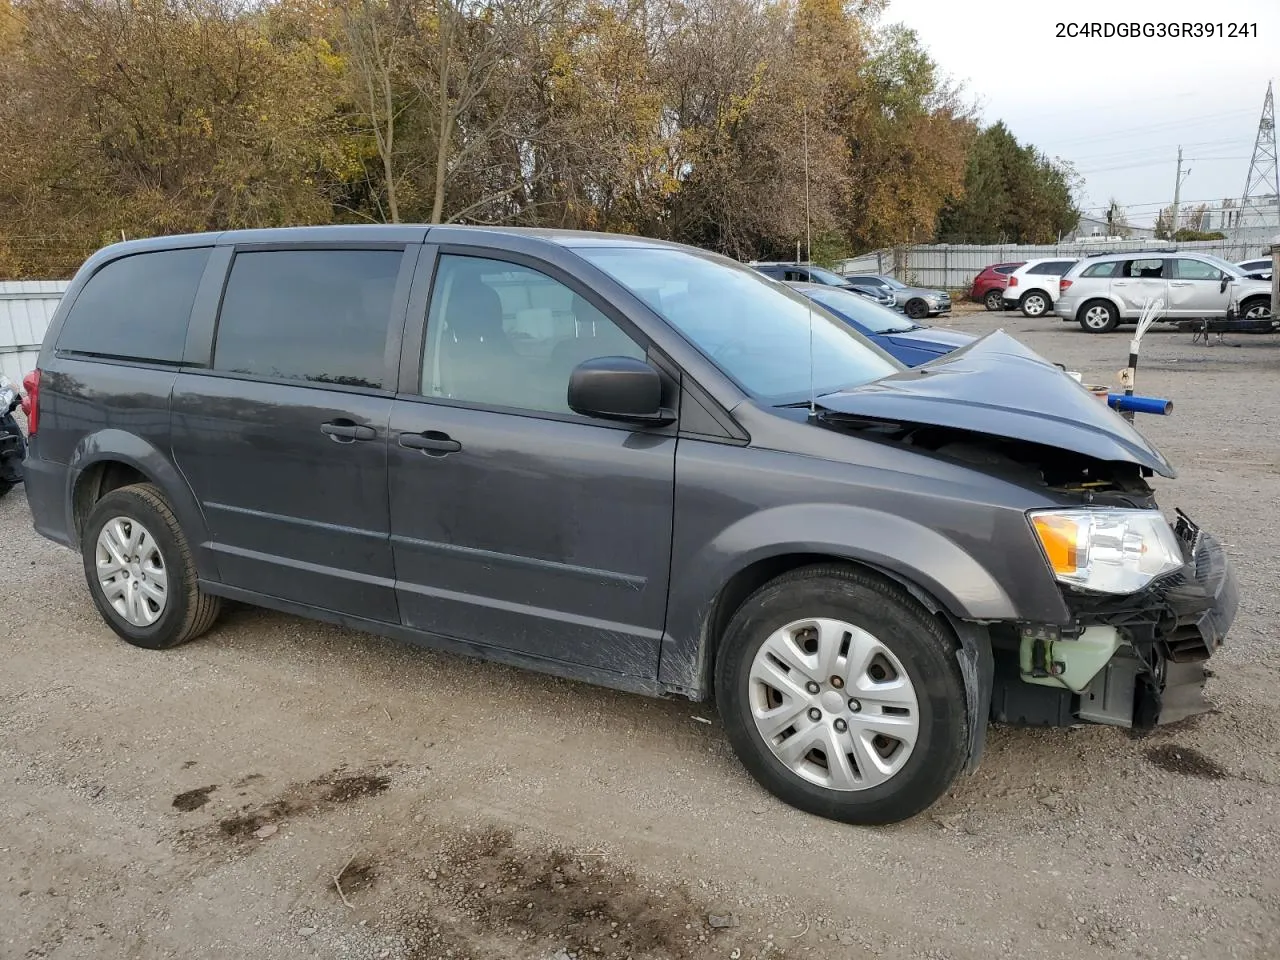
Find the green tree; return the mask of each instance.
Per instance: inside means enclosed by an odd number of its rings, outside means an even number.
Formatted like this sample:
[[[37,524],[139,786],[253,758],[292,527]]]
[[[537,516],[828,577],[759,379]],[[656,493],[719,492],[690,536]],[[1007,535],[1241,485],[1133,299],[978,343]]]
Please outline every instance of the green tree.
[[[969,153],[963,190],[948,201],[939,218],[937,239],[946,242],[991,243],[995,242],[1040,243],[1051,242],[1077,225],[1080,214],[1073,197],[1074,172],[1069,166],[1049,158],[1030,145],[1021,144],[1003,123],[998,122],[986,128],[975,140]]]

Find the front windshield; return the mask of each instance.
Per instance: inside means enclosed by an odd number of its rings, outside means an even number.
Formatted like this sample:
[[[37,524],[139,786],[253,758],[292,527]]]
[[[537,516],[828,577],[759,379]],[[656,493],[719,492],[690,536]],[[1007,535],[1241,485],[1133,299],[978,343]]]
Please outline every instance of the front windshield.
[[[857,294],[838,289],[805,290],[806,295],[832,310],[837,315],[858,323],[873,334],[883,334],[907,332],[916,329],[917,325],[897,312],[878,305]]]
[[[659,314],[745,391],[769,404],[797,403],[809,397],[811,386],[816,396],[876,380],[905,368],[844,324],[785,287],[764,279],[754,270],[713,255],[672,248],[590,247],[576,249],[577,253],[615,279]]]

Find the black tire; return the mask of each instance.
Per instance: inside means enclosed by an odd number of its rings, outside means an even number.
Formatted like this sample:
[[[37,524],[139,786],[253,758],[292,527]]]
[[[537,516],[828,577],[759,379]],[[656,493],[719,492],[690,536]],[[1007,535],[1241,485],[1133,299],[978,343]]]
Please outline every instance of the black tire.
[[[987,292],[983,300],[986,311],[995,312],[1003,309],[1003,303],[1004,291],[998,288]]]
[[[11,489],[16,485],[0,479],[0,498],[2,498],[11,491]]]
[[[172,510],[158,489],[150,484],[137,484],[113,490],[97,502],[84,525],[81,541],[81,552],[87,584],[95,605],[109,626],[123,639],[132,645],[148,649],[168,649],[194,639],[212,627],[220,611],[220,599],[200,591],[189,544]],[[150,533],[162,558],[167,580],[165,605],[158,618],[149,626],[138,626],[125,619],[108,601],[96,573],[96,553],[99,536],[104,526],[118,518],[137,522]]]
[[[948,790],[965,761],[967,745],[967,701],[953,638],[904,589],[869,573],[839,565],[819,565],[798,569],[763,586],[736,611],[724,634],[715,668],[715,695],[731,743],[742,763],[760,784],[784,802],[812,814],[852,824],[876,825],[905,820],[926,809]],[[914,748],[899,771],[878,785],[845,791],[810,782],[777,758],[756,727],[750,699],[752,662],[763,643],[781,626],[811,617],[831,617],[862,627],[893,653],[906,671],[918,700],[919,728]]]
[[[1020,302],[1020,309],[1023,315],[1029,318],[1037,319],[1046,315],[1051,305],[1048,296],[1042,292],[1033,290],[1024,295]]]
[[[918,320],[927,318],[929,314],[929,309],[927,304],[923,299],[915,298],[907,302],[904,307],[904,312],[906,316],[914,320]]]
[[[1082,305],[1077,314],[1078,323],[1086,333],[1101,334],[1113,332],[1119,325],[1120,321],[1119,313],[1114,304],[1104,300],[1092,300]],[[1099,320],[1104,310],[1106,315],[1105,322]]]
[[[1271,315],[1270,304],[1269,298],[1263,297],[1253,297],[1241,303],[1239,318],[1253,320],[1270,319]],[[1250,312],[1262,308],[1257,316],[1250,317]]]

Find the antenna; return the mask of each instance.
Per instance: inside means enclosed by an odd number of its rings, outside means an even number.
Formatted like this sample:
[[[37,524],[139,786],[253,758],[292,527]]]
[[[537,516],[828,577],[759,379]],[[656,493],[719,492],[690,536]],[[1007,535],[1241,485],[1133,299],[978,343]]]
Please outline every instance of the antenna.
[[[804,191],[806,228],[806,263],[811,263],[810,209],[809,204],[809,167],[807,121],[807,101],[803,111],[803,120]],[[814,320],[812,299],[805,297],[808,309],[809,343],[809,412],[811,417],[816,416],[816,408],[814,360]]]
[[[804,121],[803,128],[804,174],[804,190],[806,229],[806,238],[805,263],[811,263],[810,191],[809,186],[809,160],[807,122],[807,102],[803,114]]]

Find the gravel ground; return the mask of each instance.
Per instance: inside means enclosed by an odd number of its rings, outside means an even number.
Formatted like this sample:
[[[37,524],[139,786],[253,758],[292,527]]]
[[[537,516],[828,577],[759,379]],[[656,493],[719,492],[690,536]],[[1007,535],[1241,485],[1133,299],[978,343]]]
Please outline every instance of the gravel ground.
[[[91,610],[76,555],[35,537],[20,487],[0,507],[0,957],[509,958],[932,958],[1269,958],[1280,956],[1280,714],[1276,693],[1280,495],[1280,338],[1238,337],[1232,345],[1193,346],[1189,335],[1155,331],[1145,346],[1139,390],[1175,399],[1175,416],[1140,422],[1181,470],[1180,480],[1159,483],[1165,508],[1178,505],[1225,539],[1241,580],[1242,609],[1209,688],[1217,711],[1138,740],[1111,728],[1038,731],[994,728],[985,764],[924,816],[890,829],[849,828],[791,811],[755,787],[730,754],[717,719],[701,705],[660,702],[442,655],[281,615],[235,608],[201,641],[163,654],[121,644]],[[962,311],[949,324],[976,333],[1001,326],[1093,381],[1113,379],[1127,352],[1127,336],[1090,336],[1056,321]]]

